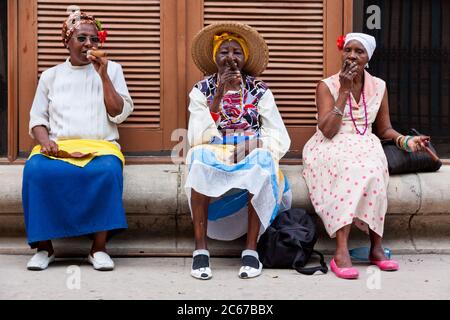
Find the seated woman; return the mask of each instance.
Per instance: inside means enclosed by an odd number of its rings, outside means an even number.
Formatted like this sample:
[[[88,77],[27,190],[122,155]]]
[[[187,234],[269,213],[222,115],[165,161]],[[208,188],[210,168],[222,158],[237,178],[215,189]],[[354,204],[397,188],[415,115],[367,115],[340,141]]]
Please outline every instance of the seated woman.
[[[316,96],[318,115],[318,130],[303,148],[304,169],[303,173],[315,211],[321,218],[329,235],[337,241],[336,252],[330,264],[332,270],[338,277],[350,279],[358,278],[358,271],[352,265],[347,243],[352,223],[369,234],[371,244],[369,260],[383,270],[398,270],[398,262],[386,258],[382,245],[383,228],[387,209],[387,190],[389,177],[386,157],[379,139],[395,139],[400,147],[408,151],[422,150],[422,144],[430,137],[404,137],[392,128],[389,116],[388,95],[384,81],[369,74],[365,69],[376,47],[375,37],[360,33],[351,33],[346,36],[342,56],[343,65],[340,72],[320,82],[317,87]],[[372,134],[372,124],[376,126]]]
[[[247,234],[246,250],[242,251],[242,266],[239,271],[239,278],[250,278],[258,276],[263,269],[256,250],[258,238],[276,217],[279,211],[290,207],[291,196],[287,182],[279,169],[278,162],[289,149],[290,139],[274,100],[272,93],[265,83],[253,77],[263,72],[268,62],[268,48],[263,38],[253,28],[239,23],[229,22],[213,24],[200,31],[193,41],[192,53],[196,66],[209,76],[195,85],[190,94],[188,139],[192,148],[187,155],[188,173],[185,188],[189,201],[194,225],[195,243],[191,275],[199,279],[208,279],[212,277],[207,246],[206,236],[221,240],[233,240]]]
[[[120,65],[103,57],[96,57],[101,34],[99,30],[101,24],[93,17],[84,13],[75,12],[63,23],[62,40],[71,55],[65,62],[49,69],[42,73],[30,113],[30,134],[39,144],[33,150],[24,168],[22,196],[28,242],[32,248],[37,248],[37,252],[27,264],[29,270],[44,270],[55,258],[52,239],[85,235],[93,235],[94,240],[88,259],[96,270],[111,270],[115,267],[105,248],[109,231],[128,228],[122,201],[123,183],[123,167],[124,159],[117,141],[119,137],[117,124],[123,122],[133,110],[133,103],[130,97]]]

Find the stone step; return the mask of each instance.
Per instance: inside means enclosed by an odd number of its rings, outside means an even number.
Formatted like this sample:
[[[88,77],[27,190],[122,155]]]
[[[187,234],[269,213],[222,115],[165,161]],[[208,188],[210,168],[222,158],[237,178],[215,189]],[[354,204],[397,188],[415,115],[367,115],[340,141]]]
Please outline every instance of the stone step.
[[[127,213],[138,214],[152,214],[189,213],[188,201],[183,189],[186,173],[184,165],[129,165],[124,168],[124,205]],[[450,214],[450,165],[444,165],[438,172],[398,175],[390,177],[388,192],[388,212],[398,214]],[[23,212],[21,202],[21,190],[23,166],[17,165],[0,165],[0,216]],[[312,212],[312,206],[305,181],[301,175],[302,165],[283,165],[281,168],[289,180],[293,195],[293,207],[302,207]]]
[[[130,229],[112,238],[108,245],[108,249],[111,254],[117,256],[190,256],[194,248],[192,225],[190,218],[184,216],[183,223],[173,228],[163,228],[158,225],[158,218],[153,217],[152,223],[145,223],[146,219],[137,216],[129,218]],[[383,244],[392,250],[394,254],[438,253],[443,254],[450,254],[450,216],[439,215],[433,216],[422,216],[416,215],[412,217],[397,215],[389,215],[386,220]],[[90,240],[86,237],[54,240],[55,247],[59,256],[84,256],[90,248]],[[7,236],[4,232],[0,238],[0,254],[30,254],[34,251],[29,248],[24,232]],[[224,241],[208,240],[210,250],[212,255],[219,256],[238,256],[245,244],[245,237],[232,241]],[[335,246],[335,240],[328,237],[317,216],[318,240],[315,248],[325,254],[333,254]],[[368,236],[353,226],[350,237],[349,247],[369,246]],[[167,222],[163,223],[167,226]]]
[[[159,256],[163,257],[178,256],[187,257],[191,256],[194,249],[193,238],[184,236],[175,238],[167,236],[155,236],[153,237],[141,235],[131,239],[123,236],[119,236],[111,240],[108,245],[108,251],[112,256],[121,257],[136,257],[141,256],[146,257]],[[391,249],[394,255],[405,254],[450,254],[450,237],[437,237],[431,239],[427,237],[416,238],[413,243],[410,239],[386,237],[383,242],[384,247]],[[91,242],[88,238],[72,238],[70,239],[60,239],[54,241],[54,246],[58,257],[83,257],[88,254]],[[238,257],[243,249],[245,244],[245,237],[234,241],[226,242],[211,240],[207,241],[211,256]],[[35,251],[30,249],[26,242],[26,237],[0,237],[0,254],[29,255],[34,254]],[[334,253],[335,243],[332,239],[326,238],[320,238],[314,248],[324,254],[330,255]],[[363,237],[355,234],[351,236],[349,243],[350,248],[365,246],[369,246],[369,241],[367,237]]]
[[[124,202],[130,229],[110,242],[109,250],[116,255],[174,255],[189,256],[193,249],[192,223],[189,212],[188,202],[183,189],[185,174],[185,166],[173,165],[131,165],[124,168]],[[384,238],[386,246],[399,253],[449,253],[450,239],[450,166],[443,166],[439,172],[391,176],[388,193],[388,214],[386,218]],[[0,166],[0,241],[0,253],[31,253],[26,243],[21,202],[21,183],[23,166]],[[301,176],[301,165],[286,165],[281,167],[289,180],[293,194],[293,207],[303,207],[313,214],[305,182]],[[81,238],[74,240],[58,240],[55,244],[61,243],[60,255],[83,255],[89,246],[89,240]],[[244,239],[231,242],[221,242],[211,241],[212,255],[238,255],[243,245]],[[316,216],[319,233],[318,249],[328,254],[334,251],[334,241],[324,232],[321,221]],[[352,246],[368,245],[367,236],[356,230],[352,235]]]

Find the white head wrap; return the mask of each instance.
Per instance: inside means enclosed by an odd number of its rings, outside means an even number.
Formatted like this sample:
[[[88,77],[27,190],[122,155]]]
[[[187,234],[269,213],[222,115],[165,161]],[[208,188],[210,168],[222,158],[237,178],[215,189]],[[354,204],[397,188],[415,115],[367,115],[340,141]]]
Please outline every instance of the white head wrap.
[[[345,39],[344,48],[347,44],[347,43],[353,40],[359,41],[363,46],[367,52],[369,60],[370,60],[375,50],[376,46],[376,41],[374,37],[373,36],[362,33],[350,33],[346,35]],[[367,62],[366,67],[366,68],[369,66]]]

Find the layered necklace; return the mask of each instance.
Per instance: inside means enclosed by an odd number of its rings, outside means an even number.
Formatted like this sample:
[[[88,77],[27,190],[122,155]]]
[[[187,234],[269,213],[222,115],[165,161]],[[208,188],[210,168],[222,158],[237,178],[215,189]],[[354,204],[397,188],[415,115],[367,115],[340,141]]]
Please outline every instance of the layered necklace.
[[[368,128],[368,123],[367,106],[365,98],[364,89],[364,84],[363,82],[362,91],[362,97],[364,109],[365,117],[365,123],[364,130],[361,132],[358,128],[357,124],[353,116],[351,96],[351,94],[349,94],[348,99],[349,104],[350,112],[351,119],[358,135],[364,135],[366,132]]]
[[[223,104],[223,102],[220,103],[220,113],[223,118],[224,119],[234,124],[240,122],[245,112],[244,113],[245,110],[243,102],[243,93],[244,89],[243,88],[243,83],[239,91],[239,106],[238,111],[239,109],[239,113],[238,117],[234,118],[228,116],[224,109]]]

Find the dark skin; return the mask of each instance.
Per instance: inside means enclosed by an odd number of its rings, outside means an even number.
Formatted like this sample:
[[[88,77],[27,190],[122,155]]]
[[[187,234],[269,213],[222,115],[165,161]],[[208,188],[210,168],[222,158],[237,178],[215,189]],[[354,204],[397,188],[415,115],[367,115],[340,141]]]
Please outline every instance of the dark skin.
[[[113,117],[121,114],[123,107],[123,99],[117,92],[114,87],[112,82],[107,73],[107,69],[108,61],[105,57],[99,58],[92,55],[87,55],[87,51],[93,49],[98,49],[98,44],[91,40],[97,36],[97,28],[91,24],[82,24],[74,32],[72,37],[67,44],[70,55],[70,61],[73,66],[82,66],[92,63],[94,67],[101,79],[103,87],[104,101],[108,114]],[[41,153],[54,156],[58,153],[58,145],[52,140],[50,140],[48,131],[45,126],[35,126],[32,130],[36,140],[41,146]],[[103,231],[95,234],[91,250],[91,254],[100,251],[106,252],[106,247],[107,231]],[[50,257],[54,251],[52,242],[49,240],[39,242],[38,251],[47,250]],[[83,43],[78,41],[77,36],[86,36],[86,39]]]
[[[343,112],[350,93],[354,97],[357,103],[360,101],[364,82],[364,69],[369,60],[367,52],[362,44],[358,41],[352,40],[344,48],[342,55],[342,67],[339,75],[340,83],[339,95],[337,100],[335,101],[330,91],[325,83],[320,82],[316,91],[316,98],[318,110],[318,127],[326,138],[331,139],[338,133],[342,122],[342,117],[338,116],[332,112],[334,105]],[[395,139],[401,134],[392,128],[389,115],[388,95],[386,89],[374,125],[374,133],[381,139]],[[351,259],[348,250],[348,241],[351,225],[347,225],[340,229],[336,233],[336,248],[334,259],[338,267],[352,267]],[[369,236],[371,243],[369,259],[376,261],[387,260],[382,247],[382,237],[369,229]],[[418,136],[408,141],[408,145],[414,152],[422,150],[431,137],[425,136]]]
[[[207,227],[208,207],[211,198],[200,193],[199,193],[192,188],[191,199],[193,218],[194,230],[195,250],[200,249],[207,249]],[[248,224],[246,246],[247,249],[256,250],[257,246],[257,239],[260,227],[260,221],[255,210],[251,204],[252,194],[249,194],[248,209]]]
[[[240,90],[242,78],[242,70],[245,64],[243,51],[240,45],[235,41],[225,41],[219,48],[216,57],[216,63],[218,70],[218,77],[219,81],[217,90],[210,108],[212,112],[219,112],[220,103],[225,93],[229,90]],[[210,202],[210,197],[204,195],[192,189],[191,199],[194,227],[195,249],[207,249],[207,239],[206,241],[207,228],[208,206]],[[257,246],[257,239],[260,227],[260,222],[255,210],[251,202],[253,195],[249,193],[248,210],[248,223],[246,249],[256,250]],[[262,145],[258,139],[254,139],[247,143],[243,143],[236,145],[233,155],[230,157],[230,161],[236,163],[240,161],[254,149]]]

